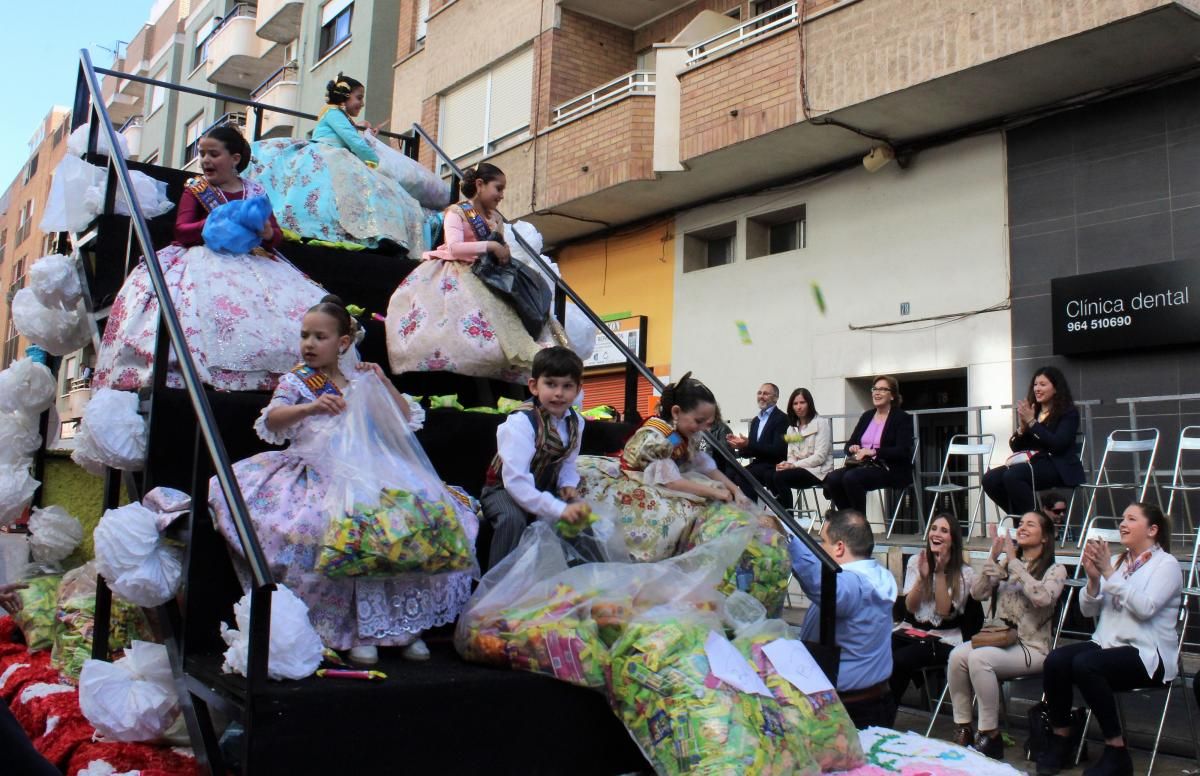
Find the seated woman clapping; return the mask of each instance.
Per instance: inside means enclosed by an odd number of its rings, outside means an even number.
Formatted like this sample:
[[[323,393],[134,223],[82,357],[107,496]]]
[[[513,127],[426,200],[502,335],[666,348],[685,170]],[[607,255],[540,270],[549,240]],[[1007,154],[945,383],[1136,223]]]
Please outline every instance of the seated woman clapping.
[[[975,580],[975,572],[963,559],[962,537],[955,517],[940,512],[933,518],[926,539],[926,548],[911,557],[907,565],[903,590],[904,617],[892,643],[893,671],[890,681],[893,698],[900,700],[913,676],[921,668],[945,665],[952,649],[963,641],[962,622],[969,594]],[[924,632],[925,637],[910,633],[913,629]]]
[[[1100,725],[1106,744],[1102,759],[1085,773],[1134,774],[1114,696],[1115,692],[1162,685],[1175,679],[1179,670],[1179,647],[1176,623],[1180,605],[1183,576],[1179,561],[1169,551],[1171,531],[1169,520],[1156,505],[1138,502],[1130,505],[1123,513],[1120,528],[1121,553],[1110,558],[1107,543],[1100,538],[1087,542],[1081,558],[1088,584],[1080,593],[1080,612],[1086,616],[1100,616],[1091,641],[1059,647],[1046,658],[1043,679],[1045,698],[1054,732],[1046,749],[1037,755],[1037,774],[1057,774],[1069,762],[1070,711],[1076,687]]]
[[[1067,576],[1065,568],[1054,559],[1054,525],[1043,512],[1027,512],[1018,525],[1015,545],[1008,534],[996,537],[982,574],[975,579],[971,595],[979,601],[991,600],[990,615],[983,630],[972,641],[962,643],[951,652],[949,660],[949,685],[956,728],[953,741],[964,746],[974,740],[974,748],[990,757],[1002,760],[1004,746],[998,723],[1001,700],[998,680],[1039,673],[1050,649],[1052,618]],[[973,736],[971,726],[972,696],[978,701],[978,736]]]

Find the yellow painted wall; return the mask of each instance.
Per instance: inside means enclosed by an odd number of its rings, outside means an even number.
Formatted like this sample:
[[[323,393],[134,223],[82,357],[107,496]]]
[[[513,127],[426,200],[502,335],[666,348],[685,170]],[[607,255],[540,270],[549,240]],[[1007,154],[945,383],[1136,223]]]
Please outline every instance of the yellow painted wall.
[[[672,342],[674,254],[674,223],[668,219],[636,230],[565,247],[556,253],[555,258],[565,279],[600,316],[625,312],[647,316],[647,363],[659,374],[669,374]]]

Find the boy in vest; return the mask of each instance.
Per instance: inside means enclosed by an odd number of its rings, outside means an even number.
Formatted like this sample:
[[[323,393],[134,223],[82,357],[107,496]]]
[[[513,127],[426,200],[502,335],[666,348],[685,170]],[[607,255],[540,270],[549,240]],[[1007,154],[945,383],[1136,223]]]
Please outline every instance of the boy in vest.
[[[588,508],[575,491],[580,478],[576,468],[585,420],[572,406],[581,388],[583,364],[579,356],[568,348],[556,346],[539,351],[534,359],[528,387],[534,397],[511,414],[497,429],[497,454],[488,471],[481,499],[484,517],[495,527],[487,567],[492,568],[516,547],[526,526],[536,520],[577,522],[585,517]]]

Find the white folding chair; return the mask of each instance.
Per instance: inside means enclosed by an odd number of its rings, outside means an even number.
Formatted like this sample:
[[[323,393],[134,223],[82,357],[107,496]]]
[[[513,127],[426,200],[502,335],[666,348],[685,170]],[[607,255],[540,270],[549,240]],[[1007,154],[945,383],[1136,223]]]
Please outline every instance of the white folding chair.
[[[1130,490],[1136,494],[1134,500],[1143,501],[1152,480],[1157,493],[1159,487],[1154,465],[1159,439],[1158,429],[1118,429],[1108,435],[1104,452],[1093,483],[1086,483],[1078,486],[1090,494],[1083,518],[1085,524],[1094,515],[1097,495],[1102,491],[1107,493],[1113,514],[1117,513],[1115,493],[1120,490]],[[1114,461],[1123,454],[1130,457],[1129,480],[1114,480],[1112,474]],[[1064,520],[1061,546],[1065,546],[1070,536],[1069,528],[1071,518],[1070,509]],[[1147,453],[1149,457],[1143,470],[1140,457]],[[1082,547],[1084,539],[1082,534],[1077,546]]]
[[[904,495],[911,491],[915,503],[913,512],[917,517],[919,523],[923,518],[922,508],[920,502],[917,466],[919,451],[919,438],[914,434],[913,451],[910,461],[910,469],[912,473],[912,481],[901,487],[886,487],[877,490],[882,516],[886,517],[888,511],[885,499],[885,490],[894,501],[892,512],[885,538],[890,538],[904,502]],[[928,528],[918,525],[918,530],[923,536]]]
[[[1174,517],[1178,517],[1174,509],[1174,502],[1177,494],[1181,494],[1190,532],[1176,531],[1176,535],[1183,537],[1189,536],[1195,532],[1196,526],[1190,510],[1190,502],[1188,496],[1190,492],[1200,491],[1200,483],[1189,484],[1186,480],[1184,453],[1200,451],[1200,426],[1192,425],[1183,428],[1180,433],[1171,484],[1164,488],[1170,492],[1166,512]]]
[[[924,487],[925,491],[933,494],[929,512],[926,518],[925,534],[936,511],[940,497],[980,489],[980,496],[968,522],[967,538],[972,537],[976,516],[982,513],[984,517],[984,526],[986,526],[986,512],[983,512],[985,499],[982,494],[982,478],[987,463],[991,458],[995,443],[995,434],[955,434],[951,439],[946,452],[937,484]],[[950,461],[955,457],[966,459],[965,483],[948,482],[948,477],[956,476],[959,472],[949,472]],[[979,470],[976,474],[970,471],[970,460],[972,456],[979,457]],[[951,498],[951,508],[957,523],[958,517],[956,499]],[[972,473],[980,479],[979,484],[972,485],[970,481]]]

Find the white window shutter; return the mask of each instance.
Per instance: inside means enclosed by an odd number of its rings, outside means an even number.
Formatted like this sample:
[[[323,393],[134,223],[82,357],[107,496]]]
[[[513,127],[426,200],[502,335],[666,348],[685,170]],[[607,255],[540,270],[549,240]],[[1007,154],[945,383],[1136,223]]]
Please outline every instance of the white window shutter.
[[[440,145],[450,158],[458,158],[480,148],[484,142],[484,125],[486,109],[488,74],[484,73],[443,96],[441,120],[439,128]]]
[[[488,141],[499,139],[529,126],[533,93],[533,51],[531,47],[495,67],[492,72],[492,89]]]
[[[330,0],[321,8],[321,27],[327,24],[342,11],[353,3],[353,0]]]

